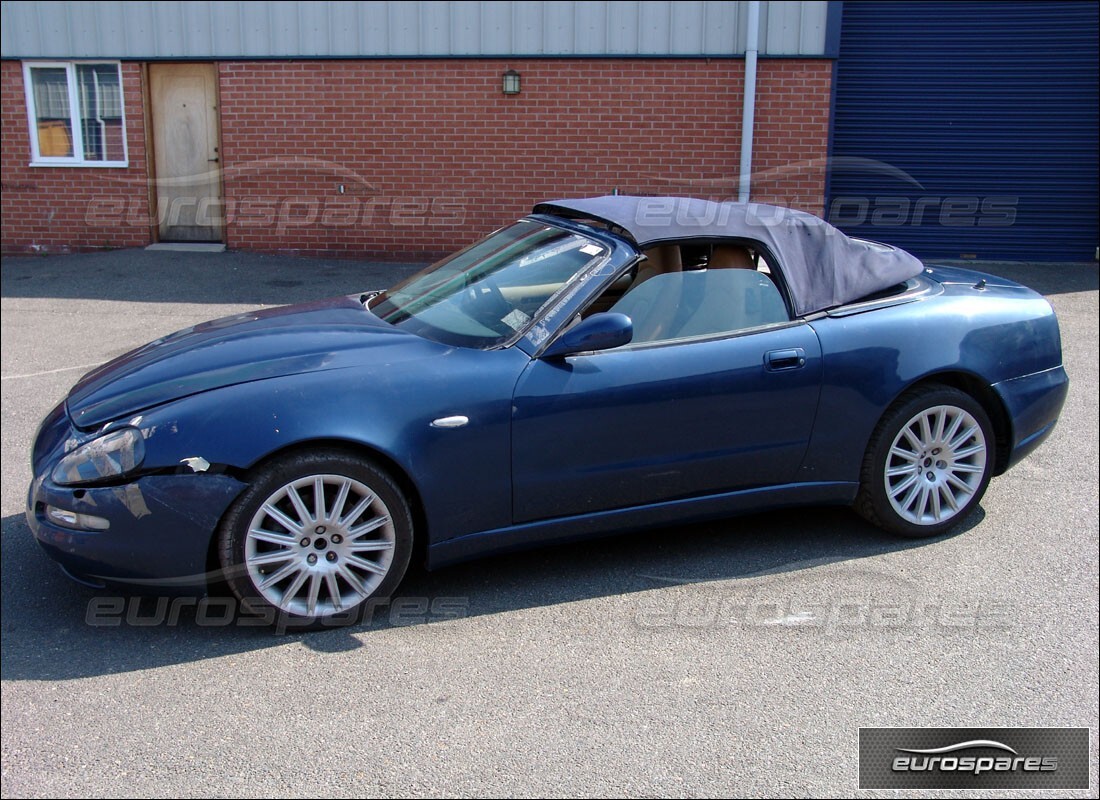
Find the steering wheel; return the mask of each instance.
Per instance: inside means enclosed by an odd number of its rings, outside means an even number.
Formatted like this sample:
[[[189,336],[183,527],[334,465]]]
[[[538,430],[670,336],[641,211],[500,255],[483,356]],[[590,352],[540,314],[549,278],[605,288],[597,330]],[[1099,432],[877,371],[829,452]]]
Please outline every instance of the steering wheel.
[[[513,333],[512,328],[502,319],[512,311],[512,307],[504,297],[499,287],[491,280],[484,278],[468,286],[464,291],[466,302],[466,312],[481,324],[502,335]]]

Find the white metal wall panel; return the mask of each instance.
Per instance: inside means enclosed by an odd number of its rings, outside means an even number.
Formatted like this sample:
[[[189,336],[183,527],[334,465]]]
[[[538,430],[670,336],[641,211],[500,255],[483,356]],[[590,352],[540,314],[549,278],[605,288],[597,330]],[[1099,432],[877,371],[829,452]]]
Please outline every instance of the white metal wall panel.
[[[433,52],[444,52],[449,51],[450,45],[449,31],[450,27],[450,3],[440,1],[422,3],[420,11],[420,44],[425,50]]]
[[[67,36],[72,37],[74,31],[86,30],[90,32],[89,41],[98,41],[102,39],[102,35],[98,28],[98,23],[94,7],[84,5],[76,5],[71,7],[71,14],[65,18],[56,20],[56,24],[67,28]]]
[[[540,39],[541,41],[534,53],[550,55],[564,55],[572,52],[568,49],[574,41],[574,4],[569,1],[559,3],[541,3],[543,16],[543,28]]]
[[[239,14],[222,14],[217,25],[211,24],[211,37],[210,41],[212,54],[240,50],[241,34],[241,22]]]
[[[703,51],[707,53],[716,53],[721,51],[732,43],[738,51],[743,51],[745,39],[742,27],[738,25],[740,3],[704,3],[704,26]]]
[[[386,16],[387,46],[387,55],[404,56],[416,56],[419,52],[420,26],[420,6],[399,7],[387,5],[384,12]]]
[[[240,18],[240,52],[246,56],[258,56],[269,52],[273,52],[271,38],[271,23],[268,3],[242,3],[237,5],[236,10]],[[171,55],[183,55],[178,52]]]
[[[774,54],[786,54],[797,52],[800,35],[801,10],[799,3],[774,3],[767,6],[767,17],[763,22],[765,28],[762,40],[762,51]]]
[[[571,44],[563,42],[563,52],[573,52],[573,47],[576,51],[585,52],[606,52],[606,35],[607,10],[605,5],[580,2],[574,4],[574,23],[573,40]]]
[[[722,0],[395,0],[391,2],[355,2],[351,0],[277,0],[273,2],[198,0],[159,3],[152,0],[104,0],[52,2],[5,0],[0,4],[0,55],[5,58],[202,58],[527,56],[548,55],[603,56],[730,56],[744,53],[747,1]],[[826,0],[770,0],[761,6],[760,54],[820,56],[825,53]]]
[[[521,1],[513,3],[513,47],[517,53],[536,53],[542,47],[543,39],[543,2]]]
[[[455,55],[466,55],[478,52],[480,39],[481,9],[477,2],[452,4],[451,9],[450,49],[438,54]],[[393,8],[394,13],[409,13],[408,10],[400,10]]]
[[[512,3],[507,1],[496,0],[482,3],[482,15],[481,34],[478,53],[510,53],[512,46]]]
[[[331,39],[332,29],[331,20],[332,16],[331,9],[327,15],[314,15],[308,14],[306,8],[299,6],[298,12],[299,20],[299,40],[303,55],[319,55],[327,51]]]
[[[285,52],[297,55],[302,54],[299,39],[299,23],[296,5],[283,3],[257,3],[261,7],[266,6],[269,17],[270,46],[274,52]]]
[[[799,3],[800,15],[798,30],[798,40],[793,53],[798,54],[819,46],[824,41],[827,23],[828,9],[827,3]]]
[[[360,4],[358,10],[359,46],[361,50],[382,55],[389,55],[389,38],[387,4],[383,2],[368,2]]]
[[[705,4],[699,0],[681,0],[681,2],[673,3],[670,8],[671,16],[669,27],[670,38],[669,53],[683,55],[697,54],[704,50],[702,35],[705,29]]]
[[[607,22],[606,51],[608,54],[625,55],[637,55],[638,39],[637,33],[640,17],[639,2],[633,1],[612,3],[607,6],[608,17]]]
[[[188,3],[181,6],[182,15],[181,26],[186,42],[187,50],[197,57],[211,57],[214,53],[214,32],[211,25],[210,9],[200,4],[192,4]]]
[[[671,12],[667,3],[642,3],[640,7],[640,13],[638,35],[638,53],[643,53],[657,55],[666,55],[669,51],[670,20]]]
[[[359,43],[359,30],[358,3],[342,0],[329,3],[329,41],[333,50],[337,52],[358,52],[360,48]]]

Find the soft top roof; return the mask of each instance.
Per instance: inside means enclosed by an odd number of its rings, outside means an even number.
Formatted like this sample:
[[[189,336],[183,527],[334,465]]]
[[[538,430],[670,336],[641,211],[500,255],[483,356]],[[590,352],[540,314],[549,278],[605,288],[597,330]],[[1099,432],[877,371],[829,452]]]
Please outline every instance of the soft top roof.
[[[536,204],[533,213],[600,221],[622,229],[641,247],[664,241],[713,238],[755,240],[766,246],[777,259],[791,293],[795,314],[799,316],[850,303],[919,275],[924,266],[917,258],[900,249],[849,237],[817,216],[787,208],[757,203],[718,202],[680,197],[606,196],[581,199],[565,199]]]

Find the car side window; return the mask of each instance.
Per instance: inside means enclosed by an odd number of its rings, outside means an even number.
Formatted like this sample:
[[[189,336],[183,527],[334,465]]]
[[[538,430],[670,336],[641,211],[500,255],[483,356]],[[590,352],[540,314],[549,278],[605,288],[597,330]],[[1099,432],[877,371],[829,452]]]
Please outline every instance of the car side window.
[[[633,344],[719,335],[790,321],[789,314],[780,292],[770,275],[760,269],[766,262],[743,245],[714,245],[702,266],[697,262],[687,267],[684,260],[669,259],[666,252],[659,258],[662,264],[676,264],[672,269],[644,270],[644,261],[633,284],[607,310],[628,315],[634,324]]]

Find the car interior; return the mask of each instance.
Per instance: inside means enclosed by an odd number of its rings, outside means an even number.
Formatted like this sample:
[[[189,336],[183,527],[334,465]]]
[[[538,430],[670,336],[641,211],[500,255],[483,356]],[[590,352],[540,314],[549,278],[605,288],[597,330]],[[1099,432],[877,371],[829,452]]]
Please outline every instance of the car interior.
[[[584,312],[585,317],[600,310],[626,314],[634,323],[633,344],[714,335],[785,322],[790,320],[786,305],[765,258],[748,245],[738,242],[703,243],[677,242],[656,244],[642,251],[643,259],[615,282]]]

